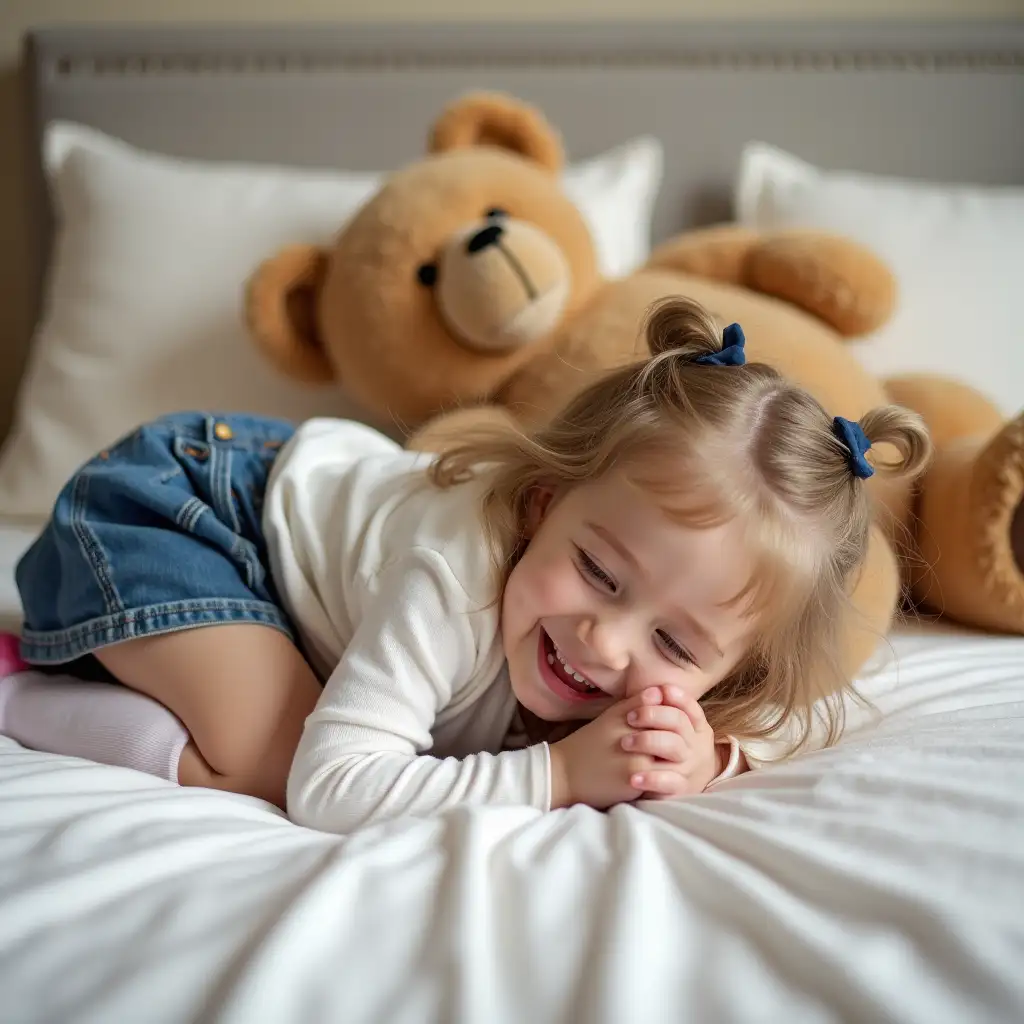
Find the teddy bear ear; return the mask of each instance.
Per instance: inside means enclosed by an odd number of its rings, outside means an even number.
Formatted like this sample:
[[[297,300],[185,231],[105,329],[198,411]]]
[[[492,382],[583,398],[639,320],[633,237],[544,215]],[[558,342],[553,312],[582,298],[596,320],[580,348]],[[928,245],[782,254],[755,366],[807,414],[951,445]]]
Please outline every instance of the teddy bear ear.
[[[436,153],[476,146],[491,146],[511,151],[537,163],[553,173],[560,172],[565,162],[563,145],[558,133],[537,109],[510,96],[498,93],[476,92],[463,96],[445,109],[433,125],[429,141],[429,152]]]
[[[247,283],[245,314],[249,329],[257,345],[277,368],[292,378],[305,383],[326,383],[335,379],[335,373],[327,356],[316,326],[316,303],[327,267],[327,253],[313,245],[295,245],[282,250],[259,266]]]

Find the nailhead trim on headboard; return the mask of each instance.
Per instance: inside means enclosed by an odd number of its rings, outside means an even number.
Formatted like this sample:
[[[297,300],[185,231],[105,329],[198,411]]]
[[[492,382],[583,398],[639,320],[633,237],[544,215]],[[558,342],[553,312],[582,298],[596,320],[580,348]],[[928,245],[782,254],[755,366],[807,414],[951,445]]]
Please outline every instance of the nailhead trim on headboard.
[[[1016,71],[1024,68],[1024,50],[935,52],[891,51],[856,51],[846,52],[802,50],[783,52],[728,51],[680,52],[647,50],[604,53],[503,51],[487,53],[470,53],[462,49],[414,53],[374,52],[304,55],[289,54],[144,54],[104,57],[54,56],[51,67],[59,77],[187,75],[206,74],[297,74],[367,70],[472,67],[665,67],[685,69],[837,71],[882,70],[907,71],[1004,70]]]

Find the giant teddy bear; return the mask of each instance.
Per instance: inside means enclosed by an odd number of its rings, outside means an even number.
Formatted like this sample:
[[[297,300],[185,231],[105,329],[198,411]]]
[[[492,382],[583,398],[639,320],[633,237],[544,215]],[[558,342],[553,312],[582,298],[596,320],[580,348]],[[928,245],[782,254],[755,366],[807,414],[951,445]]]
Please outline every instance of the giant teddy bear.
[[[856,585],[844,654],[847,670],[856,671],[891,623],[904,584],[920,606],[980,628],[1024,633],[1024,414],[1008,423],[986,399],[957,382],[921,376],[881,382],[860,367],[849,339],[872,330],[889,316],[895,292],[889,272],[874,256],[844,239],[809,233],[762,235],[732,225],[684,233],[657,249],[644,267],[623,280],[602,280],[587,225],[558,185],[564,154],[556,132],[537,111],[509,97],[481,93],[463,97],[442,113],[432,129],[428,156],[393,174],[327,248],[296,244],[265,261],[248,285],[247,308],[254,339],[282,372],[309,382],[335,381],[371,413],[418,433],[409,443],[435,450],[480,415],[509,415],[529,429],[551,414],[595,372],[637,357],[643,311],[657,298],[680,293],[700,301],[725,323],[738,321],[746,332],[748,358],[772,364],[808,388],[831,413],[856,418],[870,408],[893,400],[920,412],[932,432],[937,451],[930,469],[916,487],[871,480],[881,511],[867,567]]]

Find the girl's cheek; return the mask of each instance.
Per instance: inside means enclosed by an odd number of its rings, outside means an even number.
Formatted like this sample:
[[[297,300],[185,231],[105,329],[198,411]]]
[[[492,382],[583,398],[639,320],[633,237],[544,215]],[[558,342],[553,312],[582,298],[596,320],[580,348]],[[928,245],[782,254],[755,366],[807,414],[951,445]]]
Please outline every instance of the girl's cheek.
[[[546,607],[555,609],[564,608],[569,609],[579,605],[585,586],[574,566],[566,562],[562,564],[549,564],[541,568],[536,577],[534,597],[538,603]]]
[[[518,607],[533,614],[551,614],[563,608],[568,609],[577,606],[584,597],[587,587],[570,555],[557,550],[540,550],[530,549],[515,569],[516,603]]]
[[[551,614],[560,602],[560,587],[555,573],[540,558],[528,561],[524,559],[516,568],[507,586],[504,602],[506,614],[510,613],[519,617],[532,619],[539,615]]]

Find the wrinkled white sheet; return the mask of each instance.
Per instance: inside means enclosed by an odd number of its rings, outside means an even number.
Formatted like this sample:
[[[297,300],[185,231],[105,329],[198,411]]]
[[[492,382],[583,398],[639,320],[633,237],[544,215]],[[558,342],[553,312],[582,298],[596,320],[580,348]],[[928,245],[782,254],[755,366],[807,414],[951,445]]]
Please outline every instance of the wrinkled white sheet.
[[[620,808],[606,815],[580,808],[544,816],[528,810],[460,811],[434,821],[407,821],[342,840],[301,830],[258,801],[175,787],[135,773],[32,753],[0,738],[0,1021],[76,1023],[222,1021],[232,1024],[347,1022],[514,1024],[556,1021],[859,1021],[1024,1021],[1024,640],[928,634],[897,639],[898,659],[869,684],[887,720],[852,733],[841,747],[733,781],[717,793],[686,802]]]

